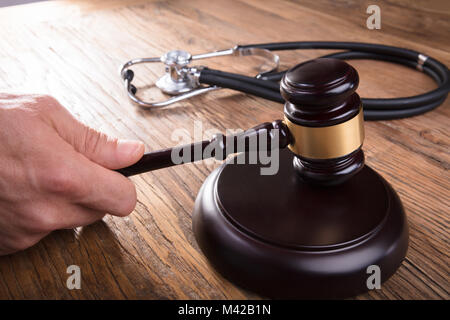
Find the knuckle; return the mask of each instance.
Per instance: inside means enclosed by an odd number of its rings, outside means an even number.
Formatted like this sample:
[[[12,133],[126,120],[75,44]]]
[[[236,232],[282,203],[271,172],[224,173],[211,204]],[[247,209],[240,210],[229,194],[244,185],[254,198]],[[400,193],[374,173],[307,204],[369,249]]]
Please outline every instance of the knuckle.
[[[49,95],[39,95],[34,97],[34,104],[36,108],[42,111],[47,111],[52,110],[59,105],[58,101],[53,97]]]
[[[42,214],[36,222],[35,228],[37,231],[44,232],[48,232],[56,230],[59,228],[59,220],[56,215],[50,212],[49,212]]]
[[[57,213],[51,207],[47,206],[34,206],[30,211],[25,222],[26,224],[23,228],[32,233],[43,233],[48,232],[59,229],[59,221]]]
[[[77,191],[77,187],[74,182],[73,178],[72,178],[70,173],[70,169],[63,166],[58,166],[50,170],[46,173],[42,174],[41,179],[41,183],[44,189],[49,192],[59,194],[65,195],[74,193]]]
[[[51,96],[47,95],[26,95],[19,98],[13,103],[19,107],[15,110],[21,113],[21,117],[23,118],[24,114],[34,119],[47,119],[49,115],[53,115],[60,106],[59,102]]]

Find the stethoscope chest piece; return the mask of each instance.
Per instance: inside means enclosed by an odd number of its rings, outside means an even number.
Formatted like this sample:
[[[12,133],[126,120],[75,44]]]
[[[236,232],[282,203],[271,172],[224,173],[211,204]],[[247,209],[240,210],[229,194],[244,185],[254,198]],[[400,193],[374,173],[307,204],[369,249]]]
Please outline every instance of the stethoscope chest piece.
[[[180,50],[173,50],[168,52],[161,57],[161,62],[165,63],[165,69],[166,73],[156,81],[155,85],[163,92],[170,95],[177,95],[191,91],[199,87],[199,85],[188,66],[192,59],[192,55],[186,51]]]
[[[199,80],[200,72],[205,68],[201,66],[191,66],[190,64],[193,60],[197,60],[223,56],[259,56],[266,60],[260,68],[258,75],[263,75],[275,71],[278,67],[280,57],[268,50],[259,48],[243,48],[236,45],[234,48],[201,54],[193,55],[186,51],[182,50],[172,50],[159,57],[134,59],[127,62],[121,67],[120,73],[123,80],[130,99],[138,105],[145,108],[162,107],[167,106],[173,103],[190,98],[194,96],[214,90],[221,89],[216,85],[211,85],[201,84]],[[155,82],[155,86],[164,93],[173,96],[165,101],[155,102],[144,101],[136,96],[137,88],[131,83],[135,73],[129,68],[135,65],[145,63],[163,63],[165,67],[165,73]]]

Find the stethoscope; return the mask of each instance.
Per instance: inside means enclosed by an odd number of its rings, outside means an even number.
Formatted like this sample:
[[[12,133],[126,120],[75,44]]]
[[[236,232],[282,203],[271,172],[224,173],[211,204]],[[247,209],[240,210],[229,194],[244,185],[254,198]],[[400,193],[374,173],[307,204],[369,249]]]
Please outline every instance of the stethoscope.
[[[375,44],[351,42],[283,42],[262,44],[240,45],[230,49],[195,55],[182,50],[176,50],[170,51],[161,57],[133,59],[123,65],[120,72],[130,99],[139,106],[146,108],[164,107],[183,100],[211,91],[226,88],[243,92],[281,103],[285,102],[281,96],[279,82],[286,71],[278,72],[279,57],[271,51],[284,50],[313,49],[339,49],[348,51],[329,54],[321,58],[352,59],[367,59],[387,61],[404,65],[423,72],[432,78],[438,84],[438,88],[427,93],[414,96],[389,99],[374,99],[362,98],[364,109],[364,119],[369,120],[384,120],[408,117],[424,113],[435,108],[444,102],[450,89],[449,70],[445,65],[433,58],[412,50],[390,46]],[[144,101],[137,97],[137,89],[132,83],[134,72],[129,68],[137,64],[162,62],[165,66],[165,74],[156,81],[155,85],[163,92],[173,96],[165,101],[155,102]],[[255,55],[263,57],[266,61],[260,68],[260,72],[254,77],[220,71],[201,66],[190,66],[191,61],[227,55],[242,56]]]

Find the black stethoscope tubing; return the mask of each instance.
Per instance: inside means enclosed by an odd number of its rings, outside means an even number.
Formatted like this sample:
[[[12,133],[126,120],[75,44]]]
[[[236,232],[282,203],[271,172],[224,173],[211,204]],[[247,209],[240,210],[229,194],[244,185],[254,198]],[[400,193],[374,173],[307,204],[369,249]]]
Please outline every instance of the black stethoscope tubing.
[[[409,117],[424,113],[435,108],[444,102],[450,89],[450,74],[448,68],[443,64],[435,59],[412,50],[385,45],[350,42],[288,42],[244,45],[240,48],[257,48],[266,49],[271,51],[309,49],[343,49],[348,51],[329,54],[321,58],[354,59],[366,59],[386,61],[404,65],[422,71],[429,76],[438,84],[438,88],[429,92],[415,96],[389,99],[376,99],[362,98],[364,109],[364,116],[366,120],[385,120]],[[285,102],[279,91],[279,82],[286,71],[265,74],[261,78],[257,78],[205,68],[200,71],[199,82],[202,83],[236,90],[281,103]]]

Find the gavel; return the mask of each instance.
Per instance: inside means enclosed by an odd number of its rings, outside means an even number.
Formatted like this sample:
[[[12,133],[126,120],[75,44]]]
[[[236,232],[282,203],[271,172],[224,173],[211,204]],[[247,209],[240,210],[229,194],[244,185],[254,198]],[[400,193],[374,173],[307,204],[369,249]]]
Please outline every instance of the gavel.
[[[284,108],[284,119],[262,124],[239,134],[229,136],[217,135],[209,140],[148,153],[134,165],[117,171],[127,176],[212,157],[225,160],[230,154],[239,153],[236,157],[226,161],[208,176],[198,193],[193,214],[193,231],[199,247],[217,271],[235,284],[265,296],[276,298],[343,298],[369,290],[367,269],[376,267],[380,272],[380,282],[386,281],[396,271],[406,254],[408,243],[408,227],[401,201],[389,183],[364,163],[364,154],[361,148],[364,140],[363,106],[356,91],[359,80],[356,70],[342,60],[322,58],[302,63],[287,71],[280,82],[281,95],[286,101]],[[279,154],[279,170],[271,175],[262,175],[259,170],[263,167],[263,163],[237,162],[230,161],[242,155],[246,157],[261,151]]]
[[[223,160],[232,153],[241,152],[270,151],[274,145],[281,149],[287,147],[295,154],[294,165],[298,174],[306,181],[320,185],[337,185],[347,180],[357,173],[364,166],[364,155],[361,149],[364,137],[363,114],[360,97],[355,91],[358,86],[358,76],[355,69],[341,60],[323,58],[302,63],[286,73],[281,82],[281,92],[286,101],[284,109],[284,119],[258,125],[242,133],[230,136],[215,135],[212,139],[181,146],[146,153],[135,165],[116,170],[126,176],[134,175],[179,164],[201,160],[213,157],[219,160]],[[185,161],[174,161],[174,154]],[[316,77],[318,73],[325,73],[328,77]],[[265,143],[259,143],[262,137]]]

